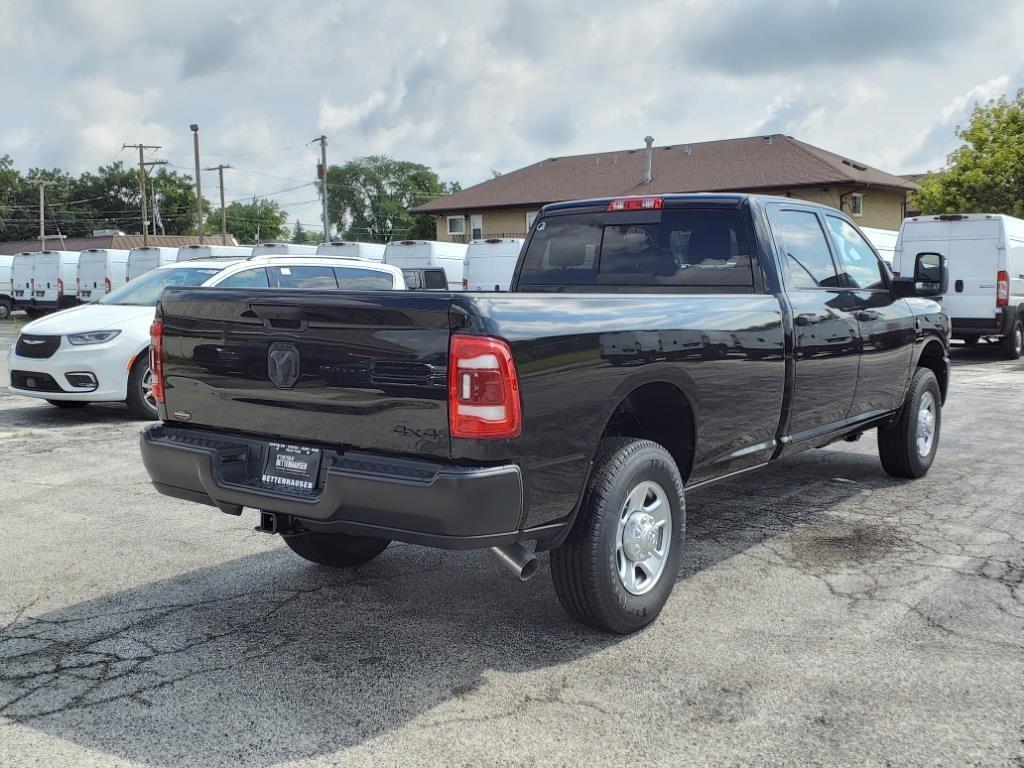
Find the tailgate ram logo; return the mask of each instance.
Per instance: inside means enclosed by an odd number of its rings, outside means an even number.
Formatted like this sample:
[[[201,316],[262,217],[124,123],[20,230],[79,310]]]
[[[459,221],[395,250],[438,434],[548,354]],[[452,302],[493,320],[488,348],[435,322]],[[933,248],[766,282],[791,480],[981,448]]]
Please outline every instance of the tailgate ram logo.
[[[284,389],[294,387],[300,376],[300,356],[298,348],[294,345],[289,343],[275,343],[269,346],[268,355],[268,373],[270,380],[276,387]]]

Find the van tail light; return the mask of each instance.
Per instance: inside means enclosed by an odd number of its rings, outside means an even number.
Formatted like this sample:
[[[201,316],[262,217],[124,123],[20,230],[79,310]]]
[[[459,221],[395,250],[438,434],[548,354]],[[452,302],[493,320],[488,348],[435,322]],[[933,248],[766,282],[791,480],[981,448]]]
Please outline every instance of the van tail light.
[[[108,293],[111,291],[112,287],[111,281],[110,281],[109,277],[108,277],[104,279],[105,292]]]
[[[161,403],[165,402],[163,370],[163,321],[157,318],[153,323],[150,330],[151,342],[149,353],[150,372],[152,380],[152,393],[155,401]]]
[[[520,395],[516,369],[510,348],[504,341],[488,336],[452,335],[449,351],[449,427],[451,436],[461,438],[509,438],[518,436],[522,430]]]
[[[468,290],[468,279],[464,278],[463,277],[462,284],[463,290]]]
[[[62,279],[58,278],[57,283],[58,295],[63,297],[64,293],[64,284]]]
[[[997,306],[1002,307],[1008,306],[1009,298],[1009,274],[1005,271],[999,271],[997,277],[996,292]]]

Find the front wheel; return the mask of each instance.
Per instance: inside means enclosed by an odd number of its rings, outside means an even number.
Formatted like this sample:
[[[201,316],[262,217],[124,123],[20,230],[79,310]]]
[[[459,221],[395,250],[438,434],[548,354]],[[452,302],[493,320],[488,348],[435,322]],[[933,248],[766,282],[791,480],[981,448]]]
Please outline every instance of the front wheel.
[[[7,299],[0,299],[0,320],[6,320],[10,318],[12,313],[12,303]]]
[[[149,364],[149,354],[142,353],[133,366],[128,381],[126,404],[132,416],[140,419],[151,420],[158,420],[157,404],[153,392],[153,382]]]
[[[311,562],[333,568],[355,567],[370,561],[382,552],[390,544],[390,540],[370,537],[349,535],[342,533],[328,533],[309,531],[283,536],[285,542],[290,549],[301,557]]]
[[[1005,359],[1015,360],[1021,358],[1024,353],[1024,320],[1018,317],[1013,326],[1009,335],[1005,336],[1000,339],[1001,350]]]
[[[906,400],[899,417],[893,424],[878,428],[878,443],[880,459],[884,470],[893,477],[919,478],[927,474],[934,460],[938,445],[941,425],[941,393],[935,374],[928,368],[918,368],[913,376]]]
[[[657,617],[670,595],[678,575],[685,528],[685,504],[682,482],[677,466],[666,449],[652,441],[615,436],[600,441],[584,500],[567,541],[551,552],[551,572],[557,596],[564,609],[579,622],[611,633],[626,634],[643,628]]]

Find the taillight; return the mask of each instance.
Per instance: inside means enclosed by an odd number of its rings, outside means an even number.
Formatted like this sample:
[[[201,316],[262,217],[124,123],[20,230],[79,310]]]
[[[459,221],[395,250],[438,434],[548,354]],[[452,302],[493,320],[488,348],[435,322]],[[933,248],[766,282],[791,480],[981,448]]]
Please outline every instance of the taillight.
[[[1007,271],[999,271],[997,277],[996,295],[997,301],[997,306],[1002,307],[1008,306],[1009,296],[1009,277]]]
[[[57,282],[58,294],[61,298],[64,294],[64,285],[62,279],[58,278]]]
[[[152,380],[152,393],[156,402],[164,403],[165,399],[163,373],[163,321],[158,319],[153,322],[150,329],[151,341],[149,352],[150,373]]]
[[[463,290],[468,290],[468,279],[464,278],[463,277],[462,284]]]
[[[467,438],[508,438],[518,436],[522,429],[520,395],[515,365],[509,346],[502,340],[482,336],[452,335],[449,352],[449,428],[452,437]]]
[[[109,278],[105,278],[104,281],[105,288],[105,292],[108,293],[111,291],[112,286],[111,282]]]
[[[663,208],[663,198],[659,197],[629,197],[611,200],[608,204],[607,211],[659,210]]]

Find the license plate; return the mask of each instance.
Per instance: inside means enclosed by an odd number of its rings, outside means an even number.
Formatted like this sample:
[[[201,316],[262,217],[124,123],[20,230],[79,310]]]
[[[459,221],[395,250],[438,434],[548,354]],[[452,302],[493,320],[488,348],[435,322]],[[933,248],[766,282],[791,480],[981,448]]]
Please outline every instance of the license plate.
[[[15,296],[18,297],[20,297],[24,295],[24,291],[22,290],[16,290],[15,292]]]
[[[91,291],[90,291],[82,290],[84,291],[80,291],[80,295],[84,297],[90,297],[91,295]]]
[[[38,297],[44,297],[46,292],[44,291],[35,291],[35,296]]]
[[[263,482],[279,485],[284,489],[290,488],[295,490],[308,491],[317,487],[322,456],[321,450],[307,447],[278,443],[269,443],[262,478]]]

